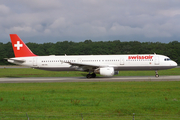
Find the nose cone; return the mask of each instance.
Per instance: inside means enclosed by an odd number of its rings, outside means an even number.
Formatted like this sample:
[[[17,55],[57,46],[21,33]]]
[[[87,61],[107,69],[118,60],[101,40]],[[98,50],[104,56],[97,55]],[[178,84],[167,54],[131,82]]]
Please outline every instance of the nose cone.
[[[171,66],[172,66],[176,67],[177,65],[178,64],[174,61],[173,60]]]

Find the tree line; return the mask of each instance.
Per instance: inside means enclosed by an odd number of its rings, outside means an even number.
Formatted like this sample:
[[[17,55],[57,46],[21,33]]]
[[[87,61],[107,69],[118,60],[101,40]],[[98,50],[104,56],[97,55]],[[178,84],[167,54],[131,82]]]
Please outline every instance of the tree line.
[[[153,53],[165,55],[169,57],[173,60],[180,64],[180,42],[176,41],[168,42],[170,43],[152,42],[141,42],[137,41],[123,42],[119,40],[109,41],[104,41],[92,42],[92,40],[86,40],[83,42],[79,42],[65,41],[53,43],[45,43],[41,44],[33,43],[30,42],[26,44],[31,50],[34,54],[42,56],[43,55],[65,55],[63,54],[70,55],[105,55],[126,54],[155,54]],[[0,42],[0,65],[6,65],[10,64],[3,58],[9,58],[14,57],[14,54],[11,42],[5,43],[5,44]]]

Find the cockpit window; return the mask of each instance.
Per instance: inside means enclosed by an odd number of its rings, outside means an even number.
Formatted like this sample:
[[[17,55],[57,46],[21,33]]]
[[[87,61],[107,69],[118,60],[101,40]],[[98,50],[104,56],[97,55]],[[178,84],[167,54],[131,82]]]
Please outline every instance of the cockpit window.
[[[171,59],[169,58],[165,58],[164,61],[171,61]]]

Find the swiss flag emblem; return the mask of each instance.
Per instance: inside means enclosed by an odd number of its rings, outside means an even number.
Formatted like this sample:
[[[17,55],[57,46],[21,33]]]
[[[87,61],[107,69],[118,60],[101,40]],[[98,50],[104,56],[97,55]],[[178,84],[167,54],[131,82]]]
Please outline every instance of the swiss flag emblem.
[[[23,47],[23,44],[20,44],[20,41],[17,41],[17,44],[14,44],[14,47],[17,47],[17,50],[20,50],[21,47]]]

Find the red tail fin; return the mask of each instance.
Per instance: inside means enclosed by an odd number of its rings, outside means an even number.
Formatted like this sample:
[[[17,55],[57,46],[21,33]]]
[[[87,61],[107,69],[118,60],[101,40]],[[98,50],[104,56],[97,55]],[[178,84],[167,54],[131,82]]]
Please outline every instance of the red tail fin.
[[[10,34],[10,36],[13,48],[15,56],[16,57],[25,57],[36,56],[26,45],[18,36],[17,34]]]

